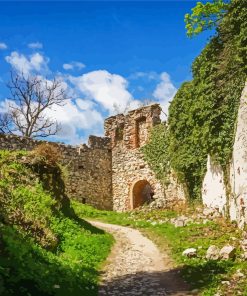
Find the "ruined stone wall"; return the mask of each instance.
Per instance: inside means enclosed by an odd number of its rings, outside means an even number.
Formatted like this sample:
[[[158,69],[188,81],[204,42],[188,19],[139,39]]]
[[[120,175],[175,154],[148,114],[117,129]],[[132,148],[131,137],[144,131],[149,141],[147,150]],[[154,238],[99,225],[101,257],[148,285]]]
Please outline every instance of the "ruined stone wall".
[[[237,125],[230,169],[230,177],[227,181],[231,192],[227,192],[223,179],[224,179],[223,171],[219,164],[213,164],[209,156],[207,170],[203,183],[202,194],[203,201],[206,206],[219,210],[224,215],[229,215],[231,220],[237,222],[240,227],[242,227],[247,224],[247,82],[240,98],[240,103],[237,120]],[[228,175],[224,177],[227,179]]]
[[[164,207],[172,200],[172,202],[176,201],[180,198],[184,199],[184,195],[175,183],[175,179],[171,176],[171,183],[166,192],[159,181],[156,178],[154,173],[143,159],[140,149],[148,140],[150,129],[156,124],[160,123],[160,115],[161,109],[158,104],[154,104],[131,111],[126,115],[121,114],[109,118],[105,120],[105,135],[111,139],[112,153],[112,178],[113,200],[113,209],[119,211],[123,211],[132,209],[141,203],[137,199],[141,197],[136,196],[135,192],[144,191],[147,184],[151,184],[152,194],[152,205],[156,207]],[[143,189],[139,186],[143,186]]]
[[[237,125],[234,145],[233,150],[232,161],[230,173],[230,181],[232,193],[230,197],[229,203],[230,209],[230,218],[237,221],[241,227],[247,223],[247,81],[240,100],[240,104],[238,112]]]
[[[156,124],[160,123],[160,115],[161,109],[159,104],[153,104],[128,112],[127,115],[120,114],[109,118],[105,120],[105,137],[101,137],[89,136],[89,146],[84,144],[77,147],[56,143],[51,143],[58,147],[61,152],[63,164],[67,167],[69,174],[66,183],[66,190],[69,196],[79,200],[84,203],[90,204],[100,209],[113,209],[119,211],[129,210],[142,205],[147,202],[156,207],[163,207],[185,199],[185,195],[182,188],[178,183],[176,178],[171,174],[169,184],[165,189],[156,178],[154,173],[143,159],[140,148],[147,143],[151,128]],[[39,141],[28,138],[9,135],[0,135],[0,149],[15,150],[31,150],[44,141]]]
[[[111,161],[111,152],[109,144],[109,139],[92,136],[89,137],[89,146],[83,145],[75,147],[58,143],[51,143],[58,147],[62,155],[62,162],[67,168],[69,174],[66,183],[66,190],[68,195],[84,203],[90,204],[100,209],[112,209]],[[40,144],[46,142],[28,138],[9,135],[0,134],[0,150],[31,150]]]
[[[132,192],[134,185],[139,181],[143,180],[147,180],[151,186],[155,194],[154,197],[157,201],[157,205],[161,207],[164,206],[164,192],[162,187],[158,180],[157,181],[153,173],[143,159],[141,153],[139,149],[129,150],[121,143],[114,148],[112,152],[112,173],[113,195],[113,209],[117,211],[122,211],[129,210],[134,208],[134,202]]]

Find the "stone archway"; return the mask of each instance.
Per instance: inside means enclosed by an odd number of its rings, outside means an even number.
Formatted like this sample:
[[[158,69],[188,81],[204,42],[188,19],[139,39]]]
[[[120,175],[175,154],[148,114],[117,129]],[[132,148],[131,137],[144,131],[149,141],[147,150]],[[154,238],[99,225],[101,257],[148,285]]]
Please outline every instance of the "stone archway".
[[[132,209],[142,206],[145,203],[149,203],[152,199],[154,193],[150,184],[147,180],[137,180],[132,186],[131,195],[131,199]]]

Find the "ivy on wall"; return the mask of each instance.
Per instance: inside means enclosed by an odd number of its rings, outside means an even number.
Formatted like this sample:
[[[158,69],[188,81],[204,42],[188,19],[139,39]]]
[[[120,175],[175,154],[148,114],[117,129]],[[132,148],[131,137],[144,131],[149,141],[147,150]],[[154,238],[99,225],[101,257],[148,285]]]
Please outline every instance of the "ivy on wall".
[[[169,140],[168,129],[165,123],[155,125],[151,131],[151,136],[149,142],[145,145],[141,147],[141,151],[143,152],[144,158],[149,164],[151,168],[155,173],[157,178],[165,185],[167,181],[167,177],[170,171],[169,162],[169,155],[168,151],[169,147]]]
[[[159,177],[165,175],[170,167],[176,172],[180,180],[186,187],[191,199],[199,199],[201,195],[201,186],[206,169],[207,153],[213,156],[222,166],[226,171],[230,161],[233,146],[237,114],[240,98],[247,76],[247,13],[246,0],[232,0],[227,12],[218,27],[217,32],[194,62],[192,66],[193,81],[183,83],[172,102],[169,109],[168,122],[169,128],[162,132],[160,131],[161,127],[155,127],[153,131],[149,142],[143,150],[146,159]],[[160,144],[151,145],[160,137]],[[160,155],[154,161],[155,154]],[[163,175],[159,171],[163,167]],[[163,149],[159,146],[163,144]]]

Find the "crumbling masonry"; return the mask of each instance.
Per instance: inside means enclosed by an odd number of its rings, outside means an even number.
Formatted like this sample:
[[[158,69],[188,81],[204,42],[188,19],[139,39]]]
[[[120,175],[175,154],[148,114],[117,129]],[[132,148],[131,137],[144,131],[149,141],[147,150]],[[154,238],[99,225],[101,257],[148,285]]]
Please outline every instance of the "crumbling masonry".
[[[143,159],[140,148],[147,142],[151,128],[155,125],[160,123],[160,115],[161,109],[158,104],[153,104],[129,112],[125,115],[121,114],[107,118],[105,121],[105,137],[90,136],[88,146],[84,144],[77,147],[58,143],[54,143],[61,151],[63,158],[63,164],[68,167],[69,175],[66,182],[66,189],[69,196],[77,199],[84,203],[90,204],[100,209],[106,209],[120,211],[129,210],[140,206],[146,203],[150,203],[154,206],[161,207],[184,199],[184,193],[181,186],[177,183],[176,179],[171,175],[169,184],[165,189],[155,177],[154,173]],[[44,141],[39,141],[28,138],[0,134],[0,149],[17,150],[30,150]]]

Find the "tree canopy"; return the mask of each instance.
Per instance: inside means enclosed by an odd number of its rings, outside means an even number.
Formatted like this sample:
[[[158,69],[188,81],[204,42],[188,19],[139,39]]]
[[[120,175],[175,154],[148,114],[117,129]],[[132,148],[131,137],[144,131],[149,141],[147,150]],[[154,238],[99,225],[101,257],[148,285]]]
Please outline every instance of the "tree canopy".
[[[192,12],[185,15],[185,19],[187,34],[190,37],[197,35],[207,29],[211,29],[218,25],[221,20],[226,12],[230,1],[228,0],[213,0],[213,2],[208,2],[204,4],[201,2],[197,2],[196,7],[192,8]]]

